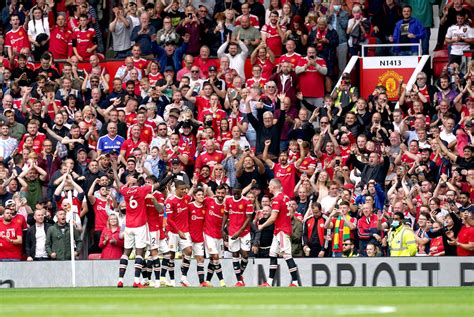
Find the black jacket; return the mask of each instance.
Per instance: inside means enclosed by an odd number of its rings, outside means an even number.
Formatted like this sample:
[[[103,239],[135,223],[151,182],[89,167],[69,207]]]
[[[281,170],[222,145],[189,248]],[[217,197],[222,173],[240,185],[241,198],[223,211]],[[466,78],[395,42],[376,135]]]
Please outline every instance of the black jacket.
[[[35,258],[36,242],[36,223],[29,228],[28,229],[26,233],[25,246],[25,252],[28,258],[29,257]],[[47,223],[44,223],[45,237],[45,244],[46,242],[46,234],[48,230],[48,229],[51,225]],[[46,247],[45,245],[45,249],[46,251]]]

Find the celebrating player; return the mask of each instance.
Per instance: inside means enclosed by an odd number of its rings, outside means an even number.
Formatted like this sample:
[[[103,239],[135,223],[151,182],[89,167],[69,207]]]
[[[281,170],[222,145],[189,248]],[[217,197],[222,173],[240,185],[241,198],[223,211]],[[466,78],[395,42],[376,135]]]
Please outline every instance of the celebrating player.
[[[166,199],[167,225],[170,253],[169,270],[170,281],[169,286],[175,287],[174,264],[175,255],[178,245],[180,250],[182,250],[183,258],[181,268],[182,275],[180,283],[184,287],[189,287],[190,285],[187,279],[187,275],[190,265],[192,250],[192,246],[191,237],[189,231],[189,214],[188,205],[192,198],[187,193],[187,186],[183,181],[175,180],[175,195]]]
[[[204,261],[204,241],[203,230],[206,210],[205,212],[206,207],[204,203],[205,197],[205,190],[201,187],[194,189],[193,185],[194,195],[194,201],[188,204],[189,212],[189,230],[192,242],[192,248],[193,254],[197,262],[197,270],[200,286],[207,286],[205,282]]]
[[[163,262],[164,271],[166,270],[169,260],[169,251],[163,228],[164,195],[160,191],[155,191],[151,194],[147,195],[145,201],[148,227],[150,236],[150,244],[149,246],[151,261],[147,261],[147,268],[145,278],[144,280],[151,279],[151,271],[153,271],[155,276],[155,286],[156,288],[160,287],[160,274],[161,270],[159,256],[158,258],[159,251],[168,255],[168,257],[164,257]],[[157,178],[153,175],[146,177],[145,184],[152,186],[158,183]]]
[[[248,263],[248,253],[251,247],[250,224],[253,212],[253,205],[248,199],[242,196],[242,191],[240,187],[236,186],[233,190],[233,196],[225,198],[225,212],[222,225],[223,236],[225,236],[225,228],[227,227],[228,234],[229,250],[232,254],[234,271],[237,279],[236,287],[244,287],[245,285],[243,275]]]
[[[126,179],[126,184],[120,187],[120,192],[124,197],[126,204],[126,218],[125,231],[124,252],[120,260],[119,273],[119,279],[117,287],[123,288],[123,280],[128,264],[128,259],[133,248],[136,248],[135,269],[135,276],[133,286],[135,288],[141,288],[145,287],[140,282],[140,275],[143,265],[143,258],[145,249],[148,243],[147,213],[146,210],[145,198],[155,190],[159,188],[160,183],[157,183],[152,186],[139,186],[136,178],[130,173]]]
[[[225,208],[224,203],[226,188],[222,184],[217,187],[214,198],[207,197],[205,201],[207,209],[204,226],[204,239],[207,252],[210,256],[210,261],[208,265],[208,271],[206,279],[206,284],[209,286],[214,273],[216,273],[221,287],[225,287],[226,285],[223,278],[222,267],[220,261],[220,256],[223,245],[222,226],[222,222]]]
[[[298,287],[298,269],[296,263],[292,257],[291,242],[292,227],[291,218],[288,208],[290,201],[289,197],[282,193],[282,185],[279,179],[272,179],[269,183],[269,191],[273,194],[272,207],[272,213],[269,219],[264,223],[258,226],[259,231],[272,224],[275,223],[274,235],[270,249],[270,266],[269,279],[260,286],[265,287],[272,287],[273,282],[278,266],[277,261],[277,257],[279,254],[283,254],[283,258],[286,260],[292,280],[289,286],[292,287]]]

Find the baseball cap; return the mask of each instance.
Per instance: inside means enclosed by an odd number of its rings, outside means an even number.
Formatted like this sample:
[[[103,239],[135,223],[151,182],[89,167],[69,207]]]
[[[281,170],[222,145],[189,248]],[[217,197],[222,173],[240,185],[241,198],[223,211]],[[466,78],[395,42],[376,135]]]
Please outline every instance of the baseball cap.
[[[76,153],[77,155],[79,152],[83,152],[82,151],[87,153],[86,149],[82,147],[78,149]]]
[[[136,0],[129,0],[128,4],[130,5],[134,4],[132,5],[137,5]]]
[[[217,71],[217,68],[214,66],[210,66],[208,69],[208,71]]]
[[[171,66],[166,66],[164,70],[164,72],[169,71],[174,71],[174,68]]]
[[[15,202],[11,199],[10,199],[6,201],[5,204],[6,207],[15,205]]]
[[[169,116],[172,116],[178,119],[179,117],[179,111],[178,111],[174,109],[173,110],[169,112]]]
[[[182,128],[190,128],[193,126],[188,122],[187,121],[182,124]]]
[[[174,165],[180,164],[180,160],[178,158],[174,158],[172,159],[171,160],[171,164]]]

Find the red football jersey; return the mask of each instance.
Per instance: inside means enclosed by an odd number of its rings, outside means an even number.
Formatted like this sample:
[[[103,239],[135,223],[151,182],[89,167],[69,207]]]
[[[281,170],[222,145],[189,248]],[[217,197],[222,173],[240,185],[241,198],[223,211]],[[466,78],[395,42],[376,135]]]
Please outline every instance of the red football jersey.
[[[242,196],[239,200],[235,200],[233,196],[225,198],[225,210],[229,217],[228,231],[229,237],[237,233],[244,223],[248,215],[252,215],[254,210],[251,202],[246,198]],[[246,234],[250,232],[250,221],[248,225],[241,234],[241,237],[245,236]]]
[[[27,33],[24,28],[21,26],[15,31],[11,30],[7,32],[5,36],[5,40],[4,44],[5,48],[11,47],[13,51],[13,54],[16,55],[20,53],[21,49],[26,47],[29,48],[30,44]]]
[[[279,193],[273,198],[271,208],[272,206],[272,212],[277,212],[278,214],[274,224],[274,233],[275,235],[281,232],[291,236],[292,232],[291,216],[288,207],[290,200],[288,196],[282,193]]]
[[[33,143],[33,149],[35,153],[40,154],[41,154],[42,150],[43,143],[47,137],[46,136],[46,135],[40,132],[38,132],[34,138]],[[25,143],[26,138],[30,136],[27,132],[26,134],[24,134],[18,146],[18,152],[21,153],[23,149],[24,141]]]
[[[136,60],[133,57],[133,62],[134,66],[142,72],[143,75],[144,73],[144,72],[148,65],[148,61],[146,59],[142,58],[140,58]]]
[[[197,206],[195,201],[188,204],[189,212],[189,230],[192,242],[195,243],[199,243],[204,242],[203,231],[204,224],[205,220],[206,207],[204,204],[201,206]]]
[[[323,98],[325,93],[324,88],[324,82],[325,76],[318,72],[315,66],[309,66],[304,73],[299,74],[300,85],[301,91],[304,97],[319,98]],[[308,58],[300,58],[298,62],[297,66],[306,66],[309,62]],[[323,58],[318,58],[315,62],[322,67],[327,67],[325,62]]]
[[[167,224],[167,230],[171,232],[177,234],[179,230],[184,233],[189,232],[189,214],[188,205],[192,198],[188,195],[185,195],[181,198],[174,196],[171,197],[166,200]]]
[[[200,96],[198,96],[197,95],[195,104],[197,109],[198,115],[197,120],[203,122],[204,120],[204,112],[205,110],[209,110],[211,107],[210,103],[210,99]]]
[[[225,207],[224,202],[220,204],[213,198],[207,197],[205,201],[207,212],[205,218],[204,233],[209,236],[216,239],[222,239],[222,231],[221,233],[222,225],[223,215],[225,211]]]
[[[126,227],[131,228],[135,228],[143,226],[147,223],[147,217],[145,199],[146,195],[152,192],[152,186],[145,186],[137,187],[139,186],[129,187],[123,186],[120,188],[120,192],[124,197],[126,204]]]
[[[246,81],[246,87],[251,88],[255,86],[256,86],[261,89],[263,89],[267,81],[268,80],[262,77],[258,79],[256,79],[252,77]]]
[[[61,29],[59,26],[55,26],[51,29],[50,36],[50,45],[49,50],[52,54],[55,59],[66,59],[71,56],[72,50],[72,46],[71,39],[73,33],[69,29],[65,28]]]
[[[88,60],[92,54],[92,52],[90,53],[86,50],[94,46],[94,44],[93,40],[96,36],[96,32],[93,28],[89,28],[85,30],[80,30],[78,29],[74,31],[73,35],[73,39],[77,40],[76,41],[76,48],[78,53],[84,60]]]
[[[225,157],[221,151],[216,151],[211,154],[207,152],[205,152],[201,154],[197,157],[195,167],[196,169],[200,169],[203,165],[208,165],[210,168],[212,173],[212,171],[213,167],[217,164],[221,162]]]
[[[266,42],[267,46],[271,49],[275,56],[280,56],[282,53],[282,44],[280,35],[276,26],[274,27],[269,24],[265,24],[262,28],[261,32],[265,34],[266,34]],[[285,26],[281,26],[281,30],[286,33],[286,28]]]
[[[302,59],[301,55],[297,53],[294,53],[290,55],[287,53],[286,53],[279,58],[279,64],[280,64],[284,62],[288,62],[292,64],[294,70],[294,68],[299,64],[301,59]]]
[[[22,253],[22,248],[21,244],[19,245],[15,245],[7,240],[7,238],[14,240],[18,238],[16,237],[22,236],[22,229],[16,224],[12,222],[8,224],[4,224],[3,219],[0,219],[0,259],[15,259],[20,260]]]
[[[311,155],[307,155],[303,160],[300,165],[299,168],[301,172],[306,172],[311,168],[316,168],[316,164],[317,162],[316,158],[312,157]]]
[[[106,226],[108,218],[107,210],[106,209],[107,201],[108,200],[97,197],[96,198],[95,202],[93,206],[95,218],[95,225],[94,230],[97,231],[103,231]]]
[[[267,80],[270,78],[273,73],[273,69],[275,65],[271,62],[268,58],[264,61],[259,58],[258,57],[255,64],[260,66],[262,69],[262,77],[266,79]]]
[[[282,185],[284,194],[290,197],[294,197],[294,190],[296,183],[296,168],[294,163],[290,163],[284,167],[279,163],[275,163],[273,169],[274,177],[280,180]]]
[[[163,226],[164,214],[157,211],[153,203],[152,199],[145,198],[145,202],[146,206],[147,221],[150,232],[160,231],[160,239],[165,236],[164,230]],[[164,205],[164,195],[158,191],[154,191],[153,195],[159,204]]]

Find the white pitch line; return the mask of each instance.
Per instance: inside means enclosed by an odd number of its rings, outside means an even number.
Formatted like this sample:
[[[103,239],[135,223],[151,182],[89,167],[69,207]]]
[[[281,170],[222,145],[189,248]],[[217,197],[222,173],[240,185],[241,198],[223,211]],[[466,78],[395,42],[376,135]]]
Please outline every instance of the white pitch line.
[[[218,311],[223,313],[232,311],[263,312],[277,312],[281,311],[292,312],[297,312],[301,314],[316,313],[314,312],[332,314],[340,316],[353,315],[376,314],[391,314],[397,311],[396,307],[392,306],[336,305],[280,304],[250,304],[246,305],[236,304],[215,304],[210,306],[206,305],[190,304],[168,305],[160,304],[158,309],[161,313],[178,311],[183,312],[189,311],[198,312],[214,312]],[[62,303],[59,307],[55,308],[57,314],[61,311],[68,312],[84,313],[117,312],[120,314],[133,313],[139,310],[146,314],[146,307],[142,304],[132,304],[123,305],[109,304],[87,305]],[[51,304],[22,304],[16,305],[14,304],[1,307],[2,313],[29,312],[33,311],[40,312],[45,309],[51,308]],[[150,311],[156,311],[157,307],[150,307]]]

